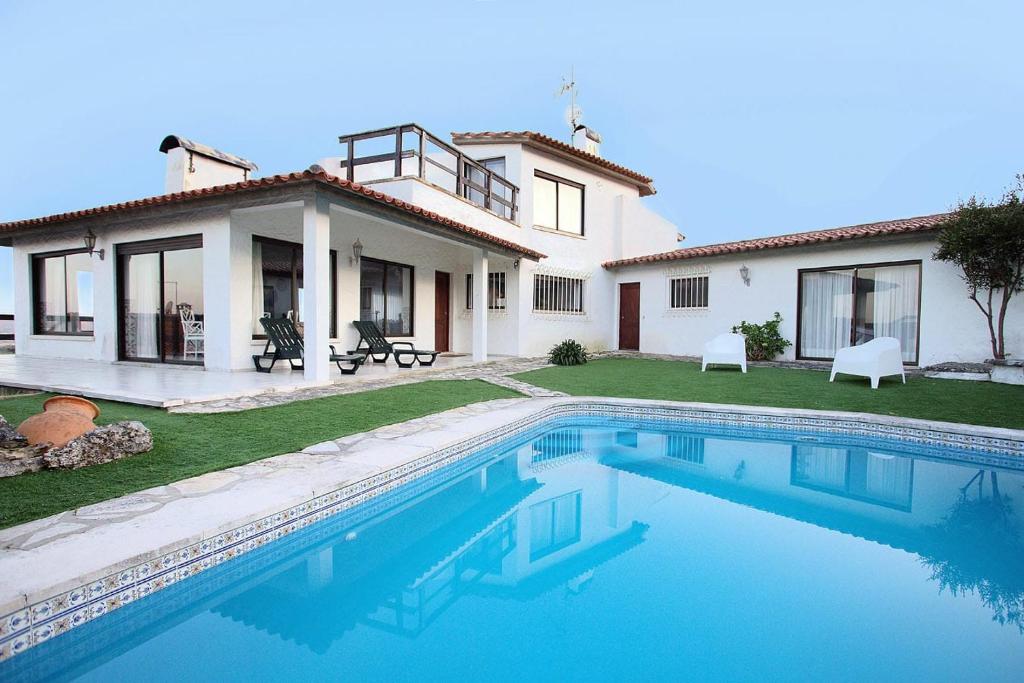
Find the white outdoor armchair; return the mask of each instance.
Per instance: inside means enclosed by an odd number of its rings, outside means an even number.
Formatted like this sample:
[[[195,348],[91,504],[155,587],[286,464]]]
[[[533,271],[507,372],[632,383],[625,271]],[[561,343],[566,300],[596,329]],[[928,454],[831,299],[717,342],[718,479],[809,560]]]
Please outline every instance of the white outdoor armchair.
[[[839,349],[836,353],[829,382],[833,382],[837,374],[846,374],[870,378],[872,389],[877,389],[881,376],[900,375],[905,385],[905,375],[899,339],[889,337],[878,337],[858,346]]]
[[[747,372],[745,338],[742,334],[726,333],[717,336],[704,345],[702,363],[702,373],[709,364],[722,364],[739,365],[743,373]]]

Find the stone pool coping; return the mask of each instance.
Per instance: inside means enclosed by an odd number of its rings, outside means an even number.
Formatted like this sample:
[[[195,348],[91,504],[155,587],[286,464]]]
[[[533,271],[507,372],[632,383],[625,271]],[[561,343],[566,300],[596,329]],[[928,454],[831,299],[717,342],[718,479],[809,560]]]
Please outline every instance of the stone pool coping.
[[[0,531],[0,661],[114,609],[457,461],[479,449],[559,416],[608,415],[743,427],[763,427],[893,439],[918,446],[951,446],[966,451],[979,462],[997,464],[1009,457],[1024,459],[1024,431],[860,413],[600,397],[505,399],[479,403],[311,446],[302,452],[283,455],[157,487]]]

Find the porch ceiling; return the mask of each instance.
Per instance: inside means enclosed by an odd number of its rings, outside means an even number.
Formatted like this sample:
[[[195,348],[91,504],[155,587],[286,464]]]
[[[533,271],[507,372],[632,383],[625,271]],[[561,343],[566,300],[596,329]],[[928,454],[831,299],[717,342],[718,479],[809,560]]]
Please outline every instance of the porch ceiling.
[[[304,191],[327,191],[332,201],[411,228],[503,254],[537,260],[546,257],[542,253],[356,183],[329,174],[317,165],[305,171],[250,180],[243,182],[163,195],[44,217],[0,223],[0,244],[9,244],[12,236],[57,228],[97,223],[124,218],[134,218],[196,210],[202,208],[234,209],[260,205],[267,194],[272,194],[274,203],[286,200],[281,190],[295,190],[299,193],[290,199],[301,198]]]

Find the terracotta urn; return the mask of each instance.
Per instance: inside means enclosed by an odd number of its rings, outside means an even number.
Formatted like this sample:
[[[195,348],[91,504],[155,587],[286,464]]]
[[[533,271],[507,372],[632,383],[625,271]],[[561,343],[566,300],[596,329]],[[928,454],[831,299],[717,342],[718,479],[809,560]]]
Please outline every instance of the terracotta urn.
[[[29,417],[20,424],[17,431],[27,438],[29,444],[51,444],[55,448],[62,447],[75,438],[96,428],[93,421],[100,413],[100,409],[92,402],[83,398],[72,396],[57,396],[44,401],[43,412]]]

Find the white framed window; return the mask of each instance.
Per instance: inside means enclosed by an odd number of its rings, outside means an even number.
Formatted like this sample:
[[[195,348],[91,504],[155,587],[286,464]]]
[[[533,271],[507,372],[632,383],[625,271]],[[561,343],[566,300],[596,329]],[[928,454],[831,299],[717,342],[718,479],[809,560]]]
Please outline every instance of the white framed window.
[[[533,223],[536,226],[550,230],[584,236],[584,186],[565,179],[535,170],[533,199],[534,205]]]
[[[538,312],[568,314],[585,314],[585,278],[560,275],[536,273],[534,276],[533,311]]]
[[[675,276],[669,278],[669,308],[675,310],[708,309],[709,275],[694,275],[692,276]]]
[[[488,290],[487,297],[489,310],[506,310],[506,272],[488,272]],[[473,309],[473,274],[466,274],[466,303],[465,307],[468,311]]]

